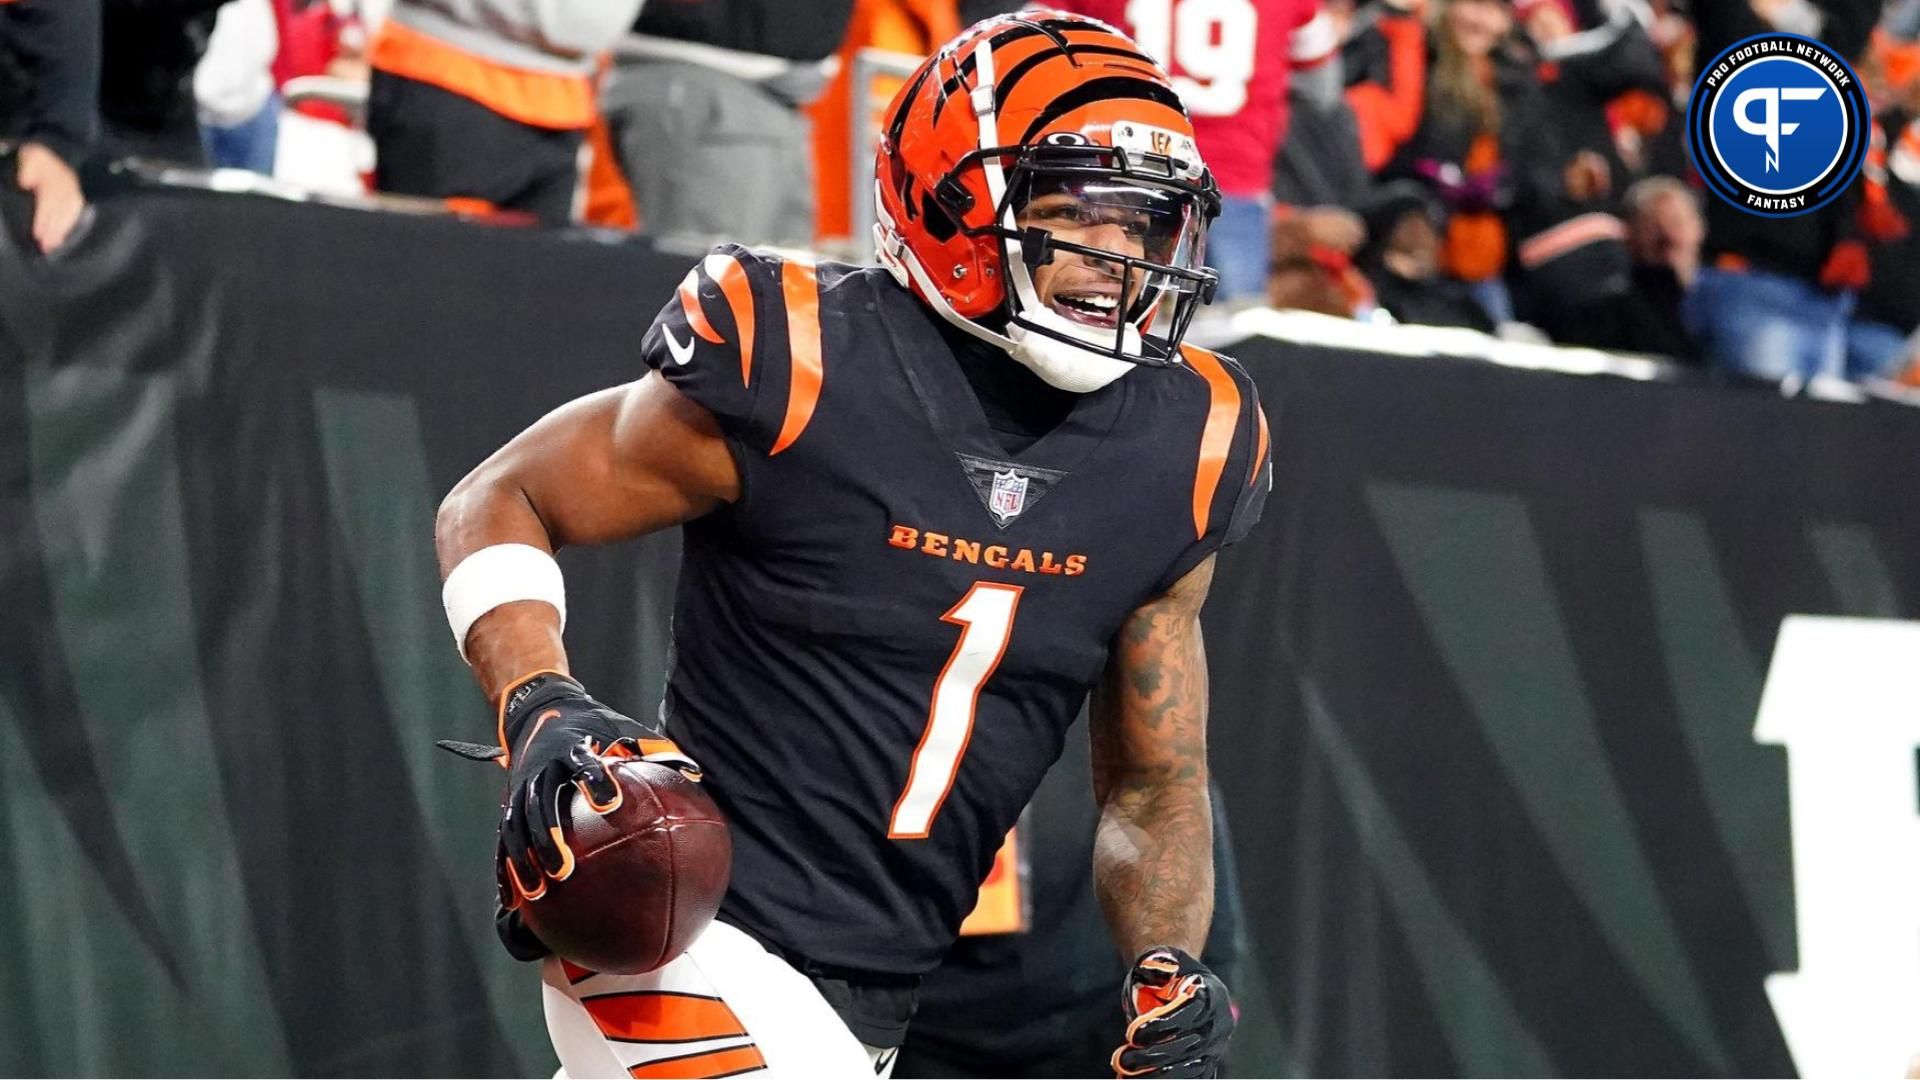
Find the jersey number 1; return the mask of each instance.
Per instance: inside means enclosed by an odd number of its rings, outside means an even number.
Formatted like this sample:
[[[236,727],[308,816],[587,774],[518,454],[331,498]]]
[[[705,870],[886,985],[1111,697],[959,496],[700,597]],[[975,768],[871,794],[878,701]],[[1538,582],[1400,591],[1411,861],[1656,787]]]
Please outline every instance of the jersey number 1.
[[[927,724],[911,762],[907,783],[893,809],[888,833],[890,839],[921,839],[927,836],[933,820],[949,792],[973,730],[978,694],[1002,660],[1010,635],[1023,587],[979,581],[941,619],[962,626],[959,640],[934,685]]]

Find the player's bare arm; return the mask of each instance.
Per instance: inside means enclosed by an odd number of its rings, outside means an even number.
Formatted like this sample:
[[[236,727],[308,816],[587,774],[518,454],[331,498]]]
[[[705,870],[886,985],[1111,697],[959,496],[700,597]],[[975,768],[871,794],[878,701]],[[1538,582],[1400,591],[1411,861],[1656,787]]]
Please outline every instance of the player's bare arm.
[[[1092,763],[1095,795],[1102,808],[1094,855],[1097,892],[1118,944],[1129,960],[1152,946],[1170,945],[1198,955],[1212,916],[1213,875],[1206,751],[1207,672],[1199,616],[1212,580],[1214,559],[1209,556],[1165,594],[1135,610],[1115,639],[1105,677],[1094,693],[1091,715]]]
[[[1122,993],[1130,1022],[1125,1041],[1113,1054],[1111,1063],[1118,1076],[1215,1075],[1235,1023],[1225,985],[1197,959],[1211,923],[1213,895],[1212,830],[1205,737],[1208,685],[1200,616],[1213,576],[1214,557],[1210,555],[1164,594],[1133,611],[1113,643],[1107,669],[1094,694],[1091,713],[1093,783],[1101,811],[1094,852],[1096,889],[1117,942],[1132,964]]]
[[[511,953],[530,960],[544,951],[515,914],[521,903],[544,896],[548,880],[566,880],[576,863],[563,828],[569,792],[578,787],[596,809],[618,805],[619,792],[605,765],[609,753],[632,755],[699,773],[656,721],[638,721],[601,705],[570,677],[562,639],[564,599],[552,553],[569,544],[613,543],[686,522],[738,497],[738,471],[713,416],[652,373],[633,383],[579,398],[542,418],[477,467],[444,499],[436,521],[436,546],[456,635],[481,687],[497,706],[497,750],[485,754],[471,744],[442,744],[470,756],[493,756],[508,769],[508,794],[497,859],[502,913],[497,925]]]
[[[640,536],[691,520],[739,497],[739,472],[713,417],[655,373],[633,383],[581,397],[542,418],[476,467],[443,501],[436,522],[436,545],[443,578],[471,554],[493,545],[522,544],[551,553],[566,545],[611,543]],[[539,670],[568,671],[557,609],[539,601],[518,601],[494,608],[474,622],[466,635],[465,654],[490,701],[513,680]]]

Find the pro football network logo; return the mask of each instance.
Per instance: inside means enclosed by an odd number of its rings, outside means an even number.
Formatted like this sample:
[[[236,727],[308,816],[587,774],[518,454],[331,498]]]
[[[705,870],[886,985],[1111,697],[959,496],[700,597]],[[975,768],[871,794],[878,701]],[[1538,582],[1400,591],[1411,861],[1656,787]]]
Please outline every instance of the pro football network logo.
[[[1715,195],[1746,212],[1769,217],[1792,217],[1815,210],[1842,194],[1859,173],[1868,141],[1870,114],[1860,82],[1845,61],[1819,41],[1795,34],[1767,33],[1738,42],[1708,64],[1696,84],[1688,110],[1688,144],[1695,166]]]

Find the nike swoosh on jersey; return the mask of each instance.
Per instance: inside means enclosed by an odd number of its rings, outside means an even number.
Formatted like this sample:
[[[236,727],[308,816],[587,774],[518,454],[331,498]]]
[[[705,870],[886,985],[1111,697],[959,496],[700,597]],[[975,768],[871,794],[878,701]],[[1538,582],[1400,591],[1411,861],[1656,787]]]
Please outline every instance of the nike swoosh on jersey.
[[[691,337],[683,344],[675,338],[670,328],[662,326],[662,332],[667,344],[668,349],[675,364],[683,367],[690,362],[693,356],[694,346]]]

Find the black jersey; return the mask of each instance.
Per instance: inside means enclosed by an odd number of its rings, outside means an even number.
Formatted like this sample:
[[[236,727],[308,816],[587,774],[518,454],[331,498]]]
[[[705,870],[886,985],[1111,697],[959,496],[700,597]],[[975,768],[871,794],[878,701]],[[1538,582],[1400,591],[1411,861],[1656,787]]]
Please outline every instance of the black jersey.
[[[722,916],[782,948],[835,968],[911,975],[935,968],[971,907],[996,850],[1059,751],[1124,619],[1256,520],[1270,483],[1266,427],[1249,377],[1233,362],[1190,347],[1185,367],[1143,367],[1078,401],[1062,423],[1014,456],[1003,452],[930,310],[880,269],[790,261],[725,245],[690,273],[643,340],[644,360],[716,417],[740,467],[740,499],[688,525],[673,624],[674,657],[662,712],[675,739],[707,770],[710,791],[732,821],[735,867]]]

